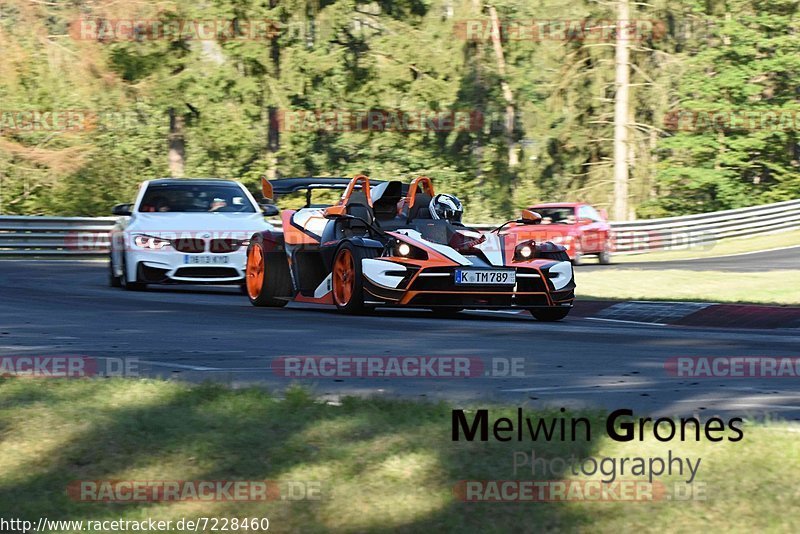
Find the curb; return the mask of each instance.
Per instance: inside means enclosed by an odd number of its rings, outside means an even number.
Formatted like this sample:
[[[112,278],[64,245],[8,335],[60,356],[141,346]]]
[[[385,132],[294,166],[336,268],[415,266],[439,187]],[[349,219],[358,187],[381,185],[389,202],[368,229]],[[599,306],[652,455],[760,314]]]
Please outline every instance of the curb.
[[[750,328],[755,329],[800,328],[800,307],[683,302],[655,301],[586,301],[576,300],[572,315],[584,318],[615,322],[629,322],[659,325],[694,326],[726,328]]]

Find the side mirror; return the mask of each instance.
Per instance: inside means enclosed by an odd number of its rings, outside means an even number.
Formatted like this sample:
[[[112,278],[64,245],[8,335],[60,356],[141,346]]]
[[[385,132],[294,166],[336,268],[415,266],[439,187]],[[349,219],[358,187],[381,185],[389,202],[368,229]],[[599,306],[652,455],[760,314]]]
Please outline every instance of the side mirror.
[[[578,219],[578,223],[581,224],[591,224],[595,222],[592,219],[584,217],[582,217]]]
[[[540,214],[531,210],[523,209],[521,215],[520,223],[525,224],[537,224],[541,222],[542,218]]]
[[[346,215],[346,209],[344,205],[336,205],[325,208],[324,213],[325,218],[334,218],[341,217]]]
[[[262,203],[260,205],[262,212],[265,217],[272,217],[276,216],[280,214],[280,210],[276,205],[268,203]]]
[[[607,210],[603,209],[599,209],[599,212],[601,216],[604,221],[608,221],[608,214]]]
[[[261,184],[263,197],[271,201],[274,197],[273,188],[272,184],[266,178],[266,176],[261,175]]]
[[[128,203],[117,204],[117,205],[113,206],[112,210],[112,214],[118,216],[130,216],[132,213],[132,204]]]

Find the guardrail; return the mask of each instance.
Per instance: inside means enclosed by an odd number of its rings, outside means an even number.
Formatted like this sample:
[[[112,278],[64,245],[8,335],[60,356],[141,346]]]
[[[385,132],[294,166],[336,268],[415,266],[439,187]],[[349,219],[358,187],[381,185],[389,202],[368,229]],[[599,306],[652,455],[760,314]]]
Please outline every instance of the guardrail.
[[[685,248],[709,248],[718,240],[755,235],[800,228],[800,199],[778,203],[696,215],[636,221],[610,222],[616,238],[616,251],[622,253],[641,253],[657,250],[671,250]],[[108,234],[117,218],[18,216],[0,216],[0,257],[67,258],[98,258],[108,254],[109,245]],[[482,230],[491,229],[493,225],[479,224],[472,227]],[[280,221],[271,221],[276,227],[280,227]]]
[[[0,216],[0,257],[98,257],[108,253],[109,243],[108,234],[117,217],[103,217],[99,218],[81,217],[8,216]]]
[[[800,199],[770,204],[694,215],[636,221],[611,222],[615,235],[617,252],[638,253],[656,250],[695,249],[706,249],[712,247],[717,241],[725,239],[750,236],[800,228]]]

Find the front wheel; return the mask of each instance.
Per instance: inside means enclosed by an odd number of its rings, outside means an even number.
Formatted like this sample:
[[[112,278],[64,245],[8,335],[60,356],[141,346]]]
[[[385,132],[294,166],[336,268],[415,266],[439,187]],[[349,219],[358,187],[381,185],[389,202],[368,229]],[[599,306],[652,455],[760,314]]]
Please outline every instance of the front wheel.
[[[555,307],[551,308],[533,308],[529,310],[530,312],[538,321],[549,322],[559,321],[567,317],[571,309],[567,307]]]
[[[362,260],[377,257],[377,250],[358,247],[349,242],[345,242],[338,250],[333,262],[332,274],[333,296],[334,303],[339,311],[349,314],[358,314],[367,311],[364,300]]]
[[[605,265],[610,264],[611,260],[611,256],[610,247],[608,243],[606,243],[603,250],[598,254],[598,260],[600,264]]]
[[[247,256],[245,289],[252,305],[262,307],[284,307],[288,302],[291,284],[287,261],[282,253],[266,253],[261,242],[255,242],[250,245]]]

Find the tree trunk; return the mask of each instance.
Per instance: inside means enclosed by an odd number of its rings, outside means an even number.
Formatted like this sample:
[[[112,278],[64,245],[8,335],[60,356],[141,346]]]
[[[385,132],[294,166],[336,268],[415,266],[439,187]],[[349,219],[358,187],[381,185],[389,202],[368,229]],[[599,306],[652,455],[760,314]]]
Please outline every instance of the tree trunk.
[[[280,146],[279,111],[275,105],[269,105],[268,110],[267,168],[266,174],[268,179],[272,180],[280,177],[278,167],[279,166],[278,153]],[[270,45],[270,57],[273,69],[273,75],[276,81],[280,79],[280,46],[277,35],[271,38]],[[278,5],[278,0],[270,0],[269,5],[272,10]]]
[[[629,44],[627,35],[617,35],[615,47],[615,85],[616,91],[615,100],[614,137],[614,206],[613,215],[615,220],[628,220],[628,182],[629,178],[628,159],[628,137],[629,133],[628,124],[629,96]],[[625,24],[630,20],[628,0],[618,0],[618,18],[619,24]]]
[[[176,113],[174,107],[169,108],[169,120],[170,126],[168,140],[168,160],[170,175],[173,177],[184,177],[185,159],[184,120],[182,115]]]
[[[476,172],[477,188],[479,195],[483,194],[484,177],[483,168],[483,157],[484,153],[483,138],[483,132],[479,131],[476,135],[471,151],[476,164]],[[485,93],[483,87],[483,79],[481,73],[482,49],[482,45],[468,43],[468,50],[475,51],[471,59],[474,66],[475,74],[476,78],[475,85],[481,89],[481,94]],[[474,16],[477,17],[482,13],[482,0],[472,0],[472,11]],[[481,112],[485,112],[485,107],[483,104],[482,97],[479,97]]]
[[[513,94],[507,80],[506,67],[500,34],[500,27],[497,12],[494,6],[488,6],[492,26],[491,35],[492,42],[498,66],[498,72],[500,76],[502,93],[506,103],[506,107],[504,125],[504,130],[508,151],[508,164],[509,168],[516,167],[519,163],[518,149],[514,141],[515,109]]]

